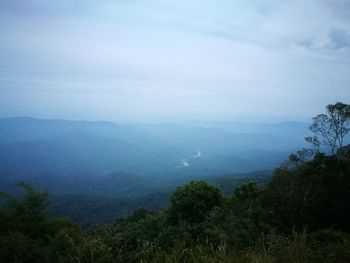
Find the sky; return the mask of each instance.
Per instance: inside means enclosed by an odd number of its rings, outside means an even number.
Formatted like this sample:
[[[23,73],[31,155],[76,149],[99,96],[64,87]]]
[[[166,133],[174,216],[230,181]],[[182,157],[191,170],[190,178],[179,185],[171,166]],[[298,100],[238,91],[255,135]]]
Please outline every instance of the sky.
[[[350,0],[287,0],[283,1],[267,0],[179,0],[175,1],[155,0],[0,0],[0,117],[27,116],[46,118],[128,121],[185,119],[258,121],[307,119],[324,111],[325,105],[339,101],[350,104]]]

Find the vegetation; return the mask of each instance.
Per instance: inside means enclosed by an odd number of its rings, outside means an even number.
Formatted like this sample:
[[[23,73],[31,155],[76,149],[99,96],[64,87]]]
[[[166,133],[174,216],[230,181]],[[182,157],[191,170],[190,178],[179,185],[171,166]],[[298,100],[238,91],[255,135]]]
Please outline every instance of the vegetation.
[[[25,193],[20,197],[13,197],[5,193],[1,193],[0,220],[0,262],[90,262],[213,262],[240,262],[244,263],[287,262],[350,262],[350,147],[342,147],[331,156],[318,152],[310,159],[305,159],[301,153],[291,156],[289,161],[274,171],[269,183],[262,185],[252,181],[237,187],[231,195],[225,196],[219,187],[202,180],[195,180],[185,185],[177,187],[171,195],[169,207],[154,212],[139,208],[130,216],[116,221],[112,224],[84,230],[68,220],[52,217],[47,213],[48,193],[24,184],[19,184]]]
[[[314,145],[318,152],[321,145],[325,146],[329,149],[332,154],[336,153],[338,149],[342,147],[346,135],[350,130],[350,105],[339,102],[335,104],[330,104],[326,106],[327,114],[320,114],[314,117],[311,126],[310,124],[310,129],[315,135],[312,137],[306,137],[306,140]]]
[[[116,219],[126,217],[130,215],[137,209],[141,207],[150,211],[155,211],[169,206],[170,202],[170,195],[176,187],[162,187],[151,179],[146,185],[150,185],[151,181],[153,185],[157,185],[158,189],[152,193],[135,198],[124,198],[109,196],[108,189],[115,187],[117,191],[130,181],[125,175],[125,183],[116,184],[110,181],[111,185],[106,185],[104,195],[98,194],[85,194],[55,195],[50,189],[49,204],[49,213],[55,216],[68,218],[85,229],[98,225],[113,223]],[[215,177],[207,177],[206,181],[215,185],[222,189],[224,196],[232,195],[233,191],[239,186],[252,180],[260,186],[266,185],[270,179],[272,171],[260,171],[251,173],[237,174],[233,174],[225,176]],[[89,182],[91,190],[94,184],[102,188],[103,184],[98,185],[95,180],[91,180],[80,186],[87,188]],[[129,188],[130,193],[134,192],[136,188]],[[140,189],[139,193],[144,193],[146,189]],[[173,184],[180,185],[174,182]]]
[[[350,151],[342,158],[320,154],[316,155],[313,160],[294,166],[286,165],[276,169],[270,182],[264,187],[259,187],[254,181],[239,186],[232,195],[225,197],[219,188],[204,181],[194,181],[175,189],[171,196],[169,208],[153,212],[142,209],[136,210],[132,216],[117,221],[113,224],[83,231],[76,225],[67,220],[50,217],[46,212],[47,204],[47,193],[23,184],[18,185],[25,191],[21,199],[2,194],[3,201],[0,212],[0,257],[3,262],[350,262]]]

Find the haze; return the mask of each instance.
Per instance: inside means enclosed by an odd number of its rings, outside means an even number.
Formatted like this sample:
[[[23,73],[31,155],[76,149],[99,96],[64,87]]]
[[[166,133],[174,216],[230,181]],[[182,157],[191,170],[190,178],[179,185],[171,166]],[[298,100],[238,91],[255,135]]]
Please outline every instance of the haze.
[[[325,104],[350,101],[350,2],[342,0],[289,0],[281,2],[268,0],[242,1],[193,1],[129,0],[78,1],[1,0],[0,8],[0,117],[27,116],[50,118],[142,121],[159,119],[168,120],[176,118],[222,120],[287,120],[308,118],[323,111]]]

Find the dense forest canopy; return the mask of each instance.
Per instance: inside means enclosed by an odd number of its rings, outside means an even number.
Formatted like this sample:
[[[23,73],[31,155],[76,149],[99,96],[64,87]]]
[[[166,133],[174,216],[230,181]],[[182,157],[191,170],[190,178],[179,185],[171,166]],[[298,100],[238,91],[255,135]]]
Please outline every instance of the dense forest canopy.
[[[1,193],[0,226],[0,259],[6,262],[209,262],[350,262],[350,151],[349,146],[339,148],[334,154],[326,154],[316,150],[311,158],[299,154],[293,157],[274,171],[270,181],[265,186],[259,186],[253,181],[238,186],[231,195],[225,196],[220,188],[203,180],[195,180],[178,187],[171,193],[169,207],[154,212],[142,208],[135,210],[131,216],[116,220],[115,223],[84,230],[68,220],[50,216],[47,212],[48,200],[48,193],[23,183],[18,185],[24,192],[21,197],[14,197],[5,193]]]
[[[66,217],[85,228],[96,224],[113,223],[115,219],[129,215],[138,207],[155,210],[165,207],[169,204],[169,195],[175,187],[195,179],[204,179],[223,188],[225,194],[232,194],[235,185],[254,180],[261,184],[265,184],[270,176],[273,169],[297,149],[307,145],[304,139],[308,134],[307,123],[297,122],[263,123],[250,123],[207,121],[198,121],[190,123],[121,123],[86,121],[50,120],[29,118],[0,119],[0,189],[9,193],[15,194],[19,192],[14,183],[20,181],[47,189],[50,194],[50,208],[53,214]]]

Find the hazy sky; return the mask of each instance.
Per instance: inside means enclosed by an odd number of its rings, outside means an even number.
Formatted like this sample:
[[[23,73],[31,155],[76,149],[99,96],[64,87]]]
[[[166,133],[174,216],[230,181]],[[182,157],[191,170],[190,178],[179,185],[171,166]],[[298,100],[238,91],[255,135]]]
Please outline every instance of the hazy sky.
[[[17,116],[21,115],[54,118],[99,119],[110,120],[141,120],[174,117],[204,119],[231,119],[247,117],[286,119],[309,117],[324,110],[324,105],[338,101],[350,103],[350,0],[240,0],[178,0],[174,1],[154,0],[0,0],[0,117]]]

